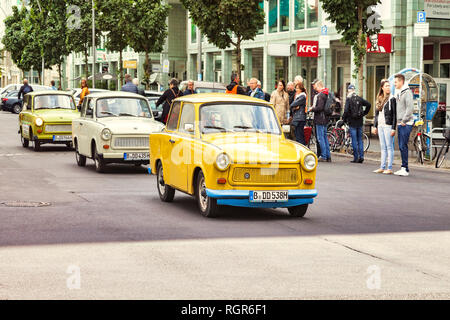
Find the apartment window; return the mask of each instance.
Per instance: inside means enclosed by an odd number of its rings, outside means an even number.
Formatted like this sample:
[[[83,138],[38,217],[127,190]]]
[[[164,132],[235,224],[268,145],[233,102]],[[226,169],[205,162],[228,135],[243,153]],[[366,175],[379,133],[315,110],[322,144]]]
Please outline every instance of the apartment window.
[[[318,26],[318,13],[319,7],[318,0],[307,0],[307,12],[308,18],[307,27],[310,28],[314,28]]]
[[[269,18],[269,33],[273,33],[278,31],[278,0],[269,0],[269,10],[268,14]]]
[[[424,64],[424,71],[426,74],[433,75],[433,64]]]
[[[196,43],[197,41],[197,29],[195,24],[191,23],[191,43]]]
[[[264,11],[264,1],[260,1],[259,4],[260,8]],[[264,32],[264,26],[262,29],[258,30],[258,34],[263,34]]]
[[[280,27],[280,31],[289,31],[289,10],[290,12],[289,0],[279,0],[279,6],[280,10],[279,13]]]
[[[294,28],[297,30],[306,28],[305,27],[305,0],[295,0],[294,5],[294,12],[295,16],[294,23]]]
[[[443,63],[441,64],[440,65],[440,78],[450,78],[450,63]]]

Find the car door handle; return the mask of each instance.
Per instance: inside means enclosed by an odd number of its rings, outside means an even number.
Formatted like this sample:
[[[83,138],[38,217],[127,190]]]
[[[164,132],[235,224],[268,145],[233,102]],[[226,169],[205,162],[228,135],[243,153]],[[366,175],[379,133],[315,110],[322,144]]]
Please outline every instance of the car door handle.
[[[80,126],[84,125],[82,124],[84,123],[79,123]]]
[[[176,142],[175,140],[171,139],[168,141],[173,144]]]

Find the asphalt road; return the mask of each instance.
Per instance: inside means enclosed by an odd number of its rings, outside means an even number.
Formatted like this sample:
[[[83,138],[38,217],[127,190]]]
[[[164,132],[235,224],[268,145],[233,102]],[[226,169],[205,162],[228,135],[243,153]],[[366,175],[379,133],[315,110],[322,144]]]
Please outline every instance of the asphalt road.
[[[371,299],[384,298],[417,299],[450,298],[450,173],[413,169],[409,178],[371,174],[376,163],[350,164],[347,158],[334,157],[334,163],[320,164],[318,171],[318,197],[304,219],[289,218],[285,210],[254,210],[230,208],[218,219],[205,219],[198,213],[195,200],[178,192],[173,203],[161,203],[157,194],[155,177],[148,175],[145,169],[113,164],[105,174],[97,174],[91,160],[85,168],[76,167],[74,152],[63,147],[43,146],[42,153],[22,148],[17,130],[17,116],[0,111],[0,203],[10,201],[28,201],[49,202],[51,206],[35,208],[19,208],[0,205],[0,299],[273,299],[345,299],[356,298]]]

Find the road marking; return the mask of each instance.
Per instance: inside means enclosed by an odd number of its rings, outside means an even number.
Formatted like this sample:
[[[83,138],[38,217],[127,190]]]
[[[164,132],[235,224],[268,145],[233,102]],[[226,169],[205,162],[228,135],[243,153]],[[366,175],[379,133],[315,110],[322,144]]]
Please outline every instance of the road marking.
[[[0,154],[0,157],[8,157],[23,156],[27,154]]]

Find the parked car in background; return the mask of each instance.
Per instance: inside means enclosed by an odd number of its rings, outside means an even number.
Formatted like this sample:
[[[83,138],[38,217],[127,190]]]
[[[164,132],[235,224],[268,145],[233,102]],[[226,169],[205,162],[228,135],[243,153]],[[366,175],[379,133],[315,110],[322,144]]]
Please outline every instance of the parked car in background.
[[[6,97],[7,94],[12,91],[19,91],[23,84],[11,84],[6,86],[0,90],[0,108],[2,105],[2,98]],[[33,91],[40,91],[47,90],[51,90],[51,87],[47,86],[38,85],[34,84],[29,85],[33,88]]]
[[[303,145],[285,138],[273,106],[262,100],[240,95],[220,94],[215,93],[190,95],[178,98],[173,101],[164,132],[150,134],[150,171],[157,175],[156,183],[161,201],[172,202],[176,190],[195,196],[201,214],[207,217],[213,217],[217,215],[221,206],[228,206],[262,208],[287,208],[290,215],[296,217],[303,217],[318,192],[315,188],[316,178],[317,157],[313,152]]]
[[[1,98],[2,104],[1,110],[8,111],[18,114],[21,112],[22,108],[22,99],[18,100],[18,95],[19,91],[16,90],[8,92],[5,97]]]
[[[225,93],[226,91],[226,87],[224,84],[216,82],[196,81],[194,81],[194,88],[197,92],[198,93]],[[182,81],[180,85],[180,89],[183,93],[186,89],[188,81]]]
[[[81,87],[76,89],[69,89],[71,92],[74,98],[75,102],[76,105],[78,106],[80,99],[80,95],[82,91]],[[89,93],[91,94],[99,92],[107,92],[110,90],[92,88],[89,88]]]
[[[104,172],[107,163],[126,163],[138,166],[149,163],[149,137],[151,132],[159,132],[164,128],[163,124],[155,120],[147,99],[139,94],[123,92],[97,92],[87,96],[83,102],[81,110],[81,117],[73,121],[72,127],[74,144],[76,156],[76,161],[79,166],[85,166],[87,157],[93,159],[97,172]]]
[[[147,97],[147,99],[151,108],[155,120],[160,121],[162,116],[163,106],[162,104],[157,107],[156,104],[159,98],[158,96],[153,96],[155,97]]]
[[[150,97],[157,97],[157,98],[161,96],[163,94],[162,92],[147,90],[145,90],[144,93],[145,93],[145,97],[149,98]]]
[[[28,148],[30,140],[34,142],[34,150],[39,151],[42,144],[50,143],[51,144],[65,144],[70,148],[72,141],[72,120],[78,118],[80,114],[77,110],[73,97],[69,92],[51,90],[49,91],[32,92],[25,95],[23,103],[23,110],[19,115],[19,133],[21,137],[23,147]]]

